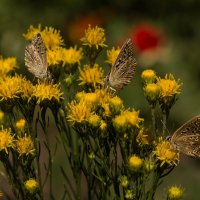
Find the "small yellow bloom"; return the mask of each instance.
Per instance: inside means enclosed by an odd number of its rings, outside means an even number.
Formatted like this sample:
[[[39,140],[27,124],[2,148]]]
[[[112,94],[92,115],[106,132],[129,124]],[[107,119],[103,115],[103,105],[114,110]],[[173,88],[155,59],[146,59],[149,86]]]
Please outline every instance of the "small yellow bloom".
[[[33,25],[30,26],[26,34],[23,34],[23,35],[27,41],[28,40],[31,41],[36,34],[40,32],[41,32],[41,24],[39,24],[38,27],[34,27]]]
[[[144,129],[145,128],[141,128],[139,131],[138,136],[137,134],[136,140],[140,146],[146,145],[149,144],[150,140],[149,142],[149,135],[147,135]]]
[[[76,63],[80,64],[80,61],[83,57],[83,53],[81,48],[79,49],[77,49],[77,47],[72,48],[71,46],[69,49],[65,49],[63,48],[62,52],[62,56],[63,66],[67,64],[78,64]]]
[[[114,64],[116,60],[118,55],[119,55],[120,49],[119,47],[115,49],[114,46],[112,49],[107,51],[107,58],[106,62],[112,65],[114,65]]]
[[[141,170],[141,168],[143,164],[143,160],[139,157],[135,155],[132,155],[129,159],[129,165],[131,168],[132,169],[135,171],[138,171],[140,168]]]
[[[179,161],[179,155],[178,151],[175,150],[168,141],[164,140],[161,138],[159,138],[159,142],[156,146],[155,150],[153,152],[154,155],[156,155],[157,159],[161,161],[161,166],[162,166],[166,163],[170,165],[177,165],[177,164]]]
[[[62,46],[64,41],[63,40],[60,34],[60,31],[55,29],[52,27],[45,27],[45,28],[41,33],[42,38],[47,49],[50,48],[59,47],[57,46]]]
[[[141,76],[145,83],[154,83],[157,77],[155,71],[150,69],[146,69],[148,70],[144,70],[141,75]]]
[[[148,83],[150,84],[145,85],[144,89],[144,93],[147,99],[150,103],[155,103],[158,99],[160,92],[160,88],[157,84],[153,83]]]
[[[56,45],[56,47],[49,49],[47,49],[46,53],[48,66],[50,66],[59,65],[62,61],[63,55],[62,57],[63,52],[63,48],[61,47],[57,47]]]
[[[97,26],[95,28],[91,28],[90,24],[88,28],[88,29],[85,30],[85,34],[83,38],[81,38],[81,40],[83,43],[83,45],[86,45],[90,47],[94,46],[98,49],[100,47],[106,47],[105,43],[106,39],[105,36],[104,29]]]
[[[89,124],[94,127],[98,127],[100,125],[101,121],[100,115],[99,117],[97,114],[91,114],[93,115],[89,116],[88,121]]]
[[[102,132],[104,132],[105,131],[107,127],[107,123],[103,120],[101,120],[100,125],[100,127],[99,127]]]
[[[171,186],[168,190],[168,192],[167,192],[169,200],[178,200],[182,198],[183,194],[183,190],[179,185],[179,187],[175,185],[176,186]]]
[[[127,118],[123,115],[120,115],[116,116],[113,120],[113,126],[114,126],[116,130],[122,130],[126,128],[127,126]]]
[[[14,146],[14,140],[12,135],[11,134],[10,130],[8,129],[4,129],[0,131],[0,151],[4,150],[8,155],[8,150],[9,148]]]
[[[0,111],[0,121],[2,121],[4,117],[4,112]]]
[[[15,57],[4,58],[0,57],[0,77],[3,77],[11,71],[17,66],[17,62]]]
[[[78,92],[76,95],[76,99],[80,101],[80,100],[84,100],[91,108],[98,104],[99,102],[99,101],[98,97],[96,93],[92,93]]]
[[[23,119],[21,119],[17,121],[16,124],[17,129],[24,129],[24,125],[25,127],[26,121]]]
[[[62,92],[61,92],[58,84],[48,83],[38,82],[38,84],[34,86],[33,91],[33,96],[36,97],[37,101],[37,103],[40,103],[46,100],[51,101],[51,100],[55,100],[59,103],[62,98]]]
[[[26,134],[24,137],[20,137],[16,140],[16,144],[15,146],[16,150],[19,154],[20,156],[25,155],[26,155],[26,156],[30,154],[33,155],[34,155],[35,151],[34,145],[33,141],[30,136],[26,136]]]
[[[67,108],[68,112],[68,121],[71,121],[73,123],[78,122],[76,123],[81,123],[88,119],[91,114],[91,110],[90,107],[88,107],[87,103],[85,101],[81,101],[77,103],[76,101],[72,101],[72,102],[68,104]]]
[[[111,98],[111,96],[109,92],[107,91],[109,90],[103,89],[96,89],[95,92],[97,95],[100,103],[103,104],[108,104]]]
[[[124,106],[123,107],[123,103],[122,99],[116,96],[114,97],[112,97],[109,102],[109,104],[111,111],[112,112],[116,114],[120,112],[123,108]]]
[[[125,195],[125,199],[128,199],[133,200],[134,198],[134,194],[133,190],[128,189],[127,191],[126,189]]]
[[[86,85],[96,87],[98,83],[99,84],[102,84],[103,82],[103,71],[101,67],[100,68],[98,64],[94,64],[94,66],[93,67],[89,67],[89,65],[84,65],[83,69],[81,70],[80,71],[79,81],[80,81],[79,85]]]
[[[31,82],[25,79],[26,78],[21,78],[21,82],[19,78],[19,84],[18,82],[19,86],[19,89],[20,97],[27,99],[30,99],[32,97],[33,93],[33,89],[34,87]]]
[[[170,97],[176,94],[179,94],[180,93],[180,89],[181,85],[180,80],[175,80],[172,74],[166,74],[164,79],[158,78],[158,80],[157,84],[160,88],[160,96],[161,98]]]
[[[127,176],[122,176],[120,180],[120,182],[122,186],[123,188],[124,186],[124,188],[128,186],[129,182]]]
[[[33,178],[31,178],[25,182],[25,187],[30,193],[34,193],[38,187],[38,182]]]

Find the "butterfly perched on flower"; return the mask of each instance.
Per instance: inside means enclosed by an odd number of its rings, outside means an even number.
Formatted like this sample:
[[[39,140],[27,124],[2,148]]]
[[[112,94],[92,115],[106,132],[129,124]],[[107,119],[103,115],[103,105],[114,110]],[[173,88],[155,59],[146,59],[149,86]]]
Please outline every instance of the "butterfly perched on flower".
[[[43,40],[40,33],[37,33],[33,38],[33,39],[30,45],[27,45],[25,49],[25,64],[30,72],[36,77],[43,80],[49,79],[51,76],[47,69],[48,68],[47,61],[46,52],[46,48],[44,44]]]
[[[200,157],[200,115],[193,118],[184,124],[178,129],[176,130],[172,136],[168,138],[168,139],[172,146],[180,152],[187,155],[195,157]]]
[[[106,77],[104,78],[104,82],[106,87],[109,88],[114,91],[123,89],[124,86],[128,85],[133,77],[137,63],[134,57],[134,52],[133,45],[131,39],[128,39],[123,45],[118,56],[116,60],[112,66],[110,71]]]

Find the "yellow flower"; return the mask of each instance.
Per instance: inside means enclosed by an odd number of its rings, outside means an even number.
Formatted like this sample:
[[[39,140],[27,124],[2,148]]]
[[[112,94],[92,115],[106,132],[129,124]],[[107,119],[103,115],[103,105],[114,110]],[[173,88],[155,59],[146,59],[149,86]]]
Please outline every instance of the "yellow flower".
[[[144,70],[141,75],[141,77],[144,81],[146,83],[154,83],[157,77],[155,71],[150,69],[146,69],[148,70]]]
[[[24,98],[29,99],[32,97],[33,93],[33,89],[34,87],[30,81],[26,80],[26,79],[21,77],[21,79],[19,76],[18,80],[19,88],[20,97]]]
[[[107,127],[107,123],[103,120],[101,120],[100,124],[100,128],[99,126],[100,130],[104,132],[105,131]]]
[[[103,104],[108,104],[111,98],[111,96],[109,92],[107,91],[109,90],[103,89],[96,89],[95,92],[97,95],[100,103]]]
[[[27,41],[28,39],[29,41],[33,39],[33,38],[37,33],[41,32],[41,24],[39,24],[38,27],[34,27],[33,25],[30,26],[26,34],[23,34],[23,35]]]
[[[126,111],[122,111],[120,115],[116,116],[113,120],[113,124],[115,128],[119,130],[127,128],[127,126],[133,127],[137,127],[138,128],[141,121],[142,123],[143,119],[141,118],[139,118],[139,111],[136,111],[132,110],[134,111],[124,110]]]
[[[129,183],[127,176],[122,176],[120,180],[120,182],[122,186],[123,187],[127,187]]]
[[[169,200],[178,200],[182,198],[183,194],[183,190],[179,185],[179,187],[175,185],[176,186],[171,186],[168,190],[167,192]]]
[[[26,155],[26,156],[30,154],[33,155],[34,155],[35,151],[34,145],[33,141],[30,136],[26,136],[26,135],[24,137],[20,137],[16,140],[16,144],[15,147],[20,156],[25,155]]]
[[[0,111],[0,121],[2,121],[4,117],[4,112]]]
[[[33,96],[36,97],[37,101],[37,103],[39,103],[46,100],[50,101],[52,100],[56,100],[58,103],[62,98],[62,93],[59,88],[59,85],[58,84],[48,83],[48,84],[46,83],[38,82],[38,84],[34,86],[33,91]]]
[[[159,96],[160,92],[160,88],[157,84],[153,83],[147,83],[149,84],[145,85],[144,89],[144,93],[146,97],[150,104],[151,103],[155,103],[157,100]]]
[[[122,111],[123,107],[123,102],[119,97],[115,96],[116,97],[112,97],[109,102],[110,107],[111,111],[112,112],[116,114],[120,112],[121,109]]]
[[[17,66],[17,62],[15,57],[11,57],[3,59],[4,58],[0,57],[0,77],[2,77],[9,73],[11,71]]]
[[[90,68],[89,65],[84,65],[83,69],[81,70],[80,71],[79,81],[82,81],[78,84],[81,85],[86,85],[96,87],[97,84],[102,84],[103,82],[103,71],[101,67],[100,68],[98,64],[94,64],[94,66]]]
[[[69,49],[64,49],[63,47],[62,53],[62,57],[63,65],[70,64],[78,64],[76,63],[80,64],[80,61],[83,57],[83,53],[81,48],[77,49],[77,47],[72,48],[71,46]]]
[[[55,29],[52,27],[45,27],[45,28],[41,33],[42,38],[47,49],[50,48],[52,48],[63,45],[63,41],[64,42],[60,34],[60,31]]]
[[[126,189],[125,195],[125,199],[128,199],[133,200],[134,198],[134,194],[133,190],[128,189],[127,191]]]
[[[76,95],[76,99],[80,101],[80,100],[84,100],[86,104],[87,103],[90,107],[92,107],[98,104],[99,100],[97,95],[96,93],[92,93],[78,92]]]
[[[17,129],[24,129],[24,127],[26,123],[27,122],[23,119],[18,119],[20,120],[16,121],[16,125]]]
[[[72,102],[68,104],[67,108],[68,112],[68,117],[67,117],[69,121],[72,121],[70,122],[74,123],[76,122],[81,123],[88,119],[91,114],[91,110],[89,106],[88,108],[88,104],[84,101],[81,101],[77,103],[76,101],[72,101]]]
[[[38,187],[38,182],[33,178],[31,178],[25,182],[25,187],[30,193],[34,193]]]
[[[63,56],[62,57],[63,48],[59,47],[55,47],[51,49],[47,49],[46,56],[47,54],[47,60],[48,66],[51,66],[60,64],[62,60]]]
[[[106,62],[112,65],[114,65],[114,64],[116,60],[118,55],[119,55],[120,49],[118,46],[115,50],[114,46],[111,50],[107,50],[107,58]]]
[[[179,155],[178,151],[175,150],[168,141],[164,140],[161,138],[159,138],[159,142],[156,146],[154,151],[153,152],[154,155],[156,155],[157,159],[161,161],[160,167],[161,166],[162,166],[166,163],[170,165],[177,165],[177,164],[179,161]]]
[[[160,96],[161,98],[175,96],[173,95],[178,94],[180,93],[180,89],[181,85],[180,80],[175,80],[172,74],[166,74],[164,79],[158,78],[158,80],[157,84],[160,88]]]
[[[132,155],[129,159],[129,165],[131,168],[132,169],[135,171],[138,171],[140,168],[141,170],[141,168],[143,164],[143,160],[139,157],[135,155]]]
[[[141,128],[139,131],[138,136],[137,134],[136,140],[140,146],[146,145],[149,144],[150,140],[149,142],[149,137],[146,133],[145,135],[145,131],[144,128]]]
[[[86,45],[90,47],[94,46],[98,49],[100,47],[105,47],[107,46],[103,43],[106,41],[104,30],[104,29],[97,26],[95,28],[91,28],[90,24],[88,28],[88,29],[85,30],[85,34],[83,38],[81,38],[81,40],[83,43],[83,45]]]
[[[93,114],[89,116],[88,121],[89,124],[94,127],[98,127],[100,125],[101,121],[100,115],[99,117],[97,114]]]
[[[0,151],[4,150],[8,155],[8,148],[13,147],[14,145],[14,140],[12,135],[11,134],[10,130],[8,129],[2,129],[0,132]]]

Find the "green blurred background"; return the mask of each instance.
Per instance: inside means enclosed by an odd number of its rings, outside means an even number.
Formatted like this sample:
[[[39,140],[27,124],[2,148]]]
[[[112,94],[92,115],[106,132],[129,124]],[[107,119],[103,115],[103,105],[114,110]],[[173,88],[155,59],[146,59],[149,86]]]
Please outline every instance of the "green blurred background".
[[[67,46],[79,43],[78,39],[83,33],[84,28],[89,24],[102,26],[106,29],[107,43],[110,47],[120,45],[126,38],[131,36],[132,32],[140,25],[149,25],[157,30],[161,33],[162,41],[160,45],[161,53],[156,51],[149,55],[145,55],[143,51],[136,51],[136,55],[138,62],[138,68],[133,82],[118,94],[122,96],[126,105],[141,110],[141,116],[150,121],[149,109],[148,105],[143,96],[140,75],[143,69],[151,68],[155,69],[159,75],[163,75],[167,73],[172,73],[176,79],[180,77],[182,84],[182,92],[179,99],[171,111],[169,126],[169,132],[172,132],[187,120],[196,115],[200,114],[200,94],[199,90],[200,82],[200,15],[200,1],[196,0],[170,0],[166,1],[154,0],[150,1],[144,0],[116,0],[118,1],[107,0],[98,1],[90,0],[0,0],[0,53],[3,57],[12,56],[17,57],[21,73],[26,73],[24,62],[24,50],[27,43],[21,34],[26,32],[29,26],[41,24],[43,28],[46,26],[51,26],[60,30]],[[157,194],[156,199],[160,200],[165,198],[164,193],[169,185],[173,184],[182,185],[185,190],[185,195],[184,199],[196,200],[200,200],[200,164],[199,160],[182,156],[179,166],[170,174],[159,188]],[[107,72],[107,67],[103,60],[105,57],[105,51],[102,56],[98,61]],[[0,179],[1,183],[4,181]]]

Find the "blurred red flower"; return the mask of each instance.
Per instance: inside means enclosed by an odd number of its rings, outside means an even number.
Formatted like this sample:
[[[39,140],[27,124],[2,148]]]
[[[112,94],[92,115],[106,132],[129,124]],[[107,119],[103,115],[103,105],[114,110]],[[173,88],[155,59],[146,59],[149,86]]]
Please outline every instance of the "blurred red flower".
[[[130,38],[132,39],[136,49],[140,52],[143,52],[147,50],[153,50],[160,46],[163,41],[163,35],[160,30],[152,25],[148,24],[141,24],[139,25],[134,27],[130,32]]]

